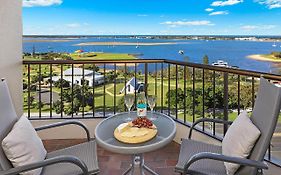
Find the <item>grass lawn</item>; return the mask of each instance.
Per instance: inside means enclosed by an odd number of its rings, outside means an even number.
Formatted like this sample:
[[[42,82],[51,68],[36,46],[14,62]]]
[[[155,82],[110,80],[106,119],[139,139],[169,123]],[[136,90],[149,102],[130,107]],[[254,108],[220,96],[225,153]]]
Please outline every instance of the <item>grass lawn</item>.
[[[89,53],[84,53],[78,54],[80,53],[76,53],[68,54],[75,60],[87,59],[100,60],[114,60],[131,59],[138,59],[134,56],[129,54],[123,53],[107,53],[95,52],[91,52]]]

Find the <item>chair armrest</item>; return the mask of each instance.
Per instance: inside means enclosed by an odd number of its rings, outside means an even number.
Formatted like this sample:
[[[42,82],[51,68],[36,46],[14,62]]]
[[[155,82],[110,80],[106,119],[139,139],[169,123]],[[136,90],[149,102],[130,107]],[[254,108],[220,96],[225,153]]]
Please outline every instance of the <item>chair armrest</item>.
[[[75,125],[79,126],[85,130],[87,136],[87,140],[89,141],[91,140],[90,135],[90,133],[88,129],[82,122],[75,120],[69,120],[61,122],[60,122],[47,125],[41,126],[34,129],[37,131],[39,131],[52,128],[59,127],[67,125]]]
[[[249,166],[254,167],[260,169],[268,169],[268,165],[263,162],[259,161],[252,160],[244,158],[234,157],[227,156],[220,154],[206,152],[202,152],[202,153],[195,154],[195,155],[191,157],[185,165],[184,168],[185,173],[192,164],[197,161],[203,159],[210,159],[225,162],[233,163],[245,166]]]
[[[191,139],[192,133],[192,129],[193,131],[194,127],[200,123],[205,122],[210,122],[219,123],[231,125],[233,122],[229,121],[227,121],[219,119],[205,118],[201,118],[203,119],[200,119],[194,122],[190,128],[190,130],[188,138]]]
[[[84,175],[88,175],[88,169],[85,163],[76,157],[72,156],[60,156],[56,157],[48,159],[38,162],[22,166],[14,168],[12,168],[8,170],[0,172],[1,175],[17,175],[20,173],[36,169],[59,163],[71,163],[77,166],[82,170],[83,174]]]

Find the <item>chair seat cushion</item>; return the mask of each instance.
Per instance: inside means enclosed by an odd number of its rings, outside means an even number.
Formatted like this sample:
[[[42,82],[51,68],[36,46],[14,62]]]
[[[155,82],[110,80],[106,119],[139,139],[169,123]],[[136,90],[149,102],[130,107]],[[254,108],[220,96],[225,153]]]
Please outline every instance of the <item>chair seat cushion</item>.
[[[183,172],[185,163],[193,156],[198,153],[206,152],[217,153],[221,154],[221,148],[220,146],[212,145],[188,139],[183,139],[181,145],[180,153],[178,162],[176,166],[176,171],[181,173]],[[226,173],[225,167],[223,162],[213,160],[205,159],[193,163],[189,168],[187,174],[198,175],[225,175]]]
[[[22,116],[15,124],[9,134],[3,139],[2,143],[2,147],[7,157],[11,162],[14,167],[17,167],[37,162],[42,161],[45,159],[47,152],[45,149],[41,140],[37,134],[31,123],[30,123],[26,117]],[[38,168],[38,169],[22,173],[20,174],[25,175],[40,175],[42,168]]]
[[[52,152],[47,154],[47,158],[46,159],[64,155],[69,155],[74,156],[78,158],[84,162],[87,166],[90,173],[93,174],[98,173],[99,171],[96,152],[96,143],[94,139],[93,141],[87,142],[77,145],[63,149]],[[73,164],[69,163],[58,163],[60,164],[56,164],[49,166],[45,167],[43,170],[42,175],[77,175],[82,174],[82,170],[77,166]]]

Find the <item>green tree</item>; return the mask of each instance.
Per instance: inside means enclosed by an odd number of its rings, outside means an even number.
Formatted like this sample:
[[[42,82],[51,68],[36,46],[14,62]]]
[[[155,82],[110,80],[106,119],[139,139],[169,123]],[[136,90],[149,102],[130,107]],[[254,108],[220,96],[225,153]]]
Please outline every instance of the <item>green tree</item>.
[[[166,104],[169,104],[170,102],[170,106],[175,109],[178,104],[178,108],[182,108],[184,105],[184,100],[185,96],[184,95],[184,91],[180,88],[176,89],[178,90],[174,89],[173,89],[167,92],[166,97]],[[170,97],[170,101],[169,99]]]
[[[59,80],[54,82],[54,86],[58,88],[69,88],[70,87],[70,83],[67,81],[63,79],[59,79]]]
[[[53,103],[53,109],[55,110],[56,114],[60,114],[62,112],[62,108],[64,108],[63,102],[62,104],[60,100],[57,100],[57,101]]]
[[[93,70],[94,72],[98,72],[99,71],[99,67],[95,65],[91,64],[87,64],[86,66],[85,64],[85,69]]]
[[[41,81],[43,81],[43,77],[39,75],[34,75],[32,76],[31,77],[31,83],[33,83],[33,84],[38,82],[39,83]]]
[[[125,103],[125,100],[123,95],[120,100],[118,102],[116,108],[119,112],[124,112],[125,110],[125,105],[124,107]]]
[[[42,108],[44,107],[44,103],[42,102],[36,102],[35,106],[37,109]]]
[[[209,63],[209,57],[206,55],[204,55],[203,60],[203,64],[204,64],[208,65]]]
[[[271,56],[272,55],[277,58],[281,58],[281,52],[271,52]]]

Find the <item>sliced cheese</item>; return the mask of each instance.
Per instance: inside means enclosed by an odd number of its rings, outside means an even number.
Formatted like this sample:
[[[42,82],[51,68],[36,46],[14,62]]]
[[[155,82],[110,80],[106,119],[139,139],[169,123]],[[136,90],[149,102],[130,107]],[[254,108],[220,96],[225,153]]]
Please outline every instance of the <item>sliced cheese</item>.
[[[138,137],[143,136],[149,133],[149,132],[147,128],[142,128],[132,127],[123,132],[121,134],[122,137]]]
[[[121,133],[129,129],[130,127],[128,123],[124,123],[120,124],[117,128],[119,133]]]

